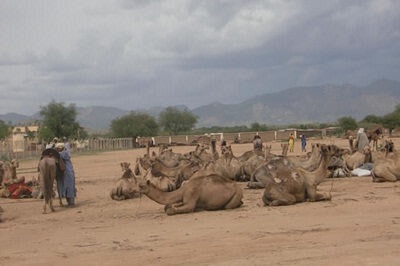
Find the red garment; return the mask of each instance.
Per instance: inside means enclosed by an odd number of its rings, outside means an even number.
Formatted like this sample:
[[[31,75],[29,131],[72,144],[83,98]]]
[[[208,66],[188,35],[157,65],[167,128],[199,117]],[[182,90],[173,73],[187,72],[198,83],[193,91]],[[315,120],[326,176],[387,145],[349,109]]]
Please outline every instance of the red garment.
[[[32,191],[32,188],[26,186],[25,183],[25,177],[21,177],[21,178],[20,182],[12,184],[8,187],[8,189],[10,193],[11,196],[10,197],[14,199],[20,198],[24,195],[31,195]]]

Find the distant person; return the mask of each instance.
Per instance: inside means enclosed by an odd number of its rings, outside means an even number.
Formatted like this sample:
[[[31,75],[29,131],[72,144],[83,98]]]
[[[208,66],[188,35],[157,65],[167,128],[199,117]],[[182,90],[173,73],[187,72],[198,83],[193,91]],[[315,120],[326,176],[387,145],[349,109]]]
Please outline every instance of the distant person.
[[[256,134],[253,139],[253,147],[254,151],[256,149],[262,150],[263,144],[261,137],[257,134]]]
[[[46,144],[45,149],[53,148],[53,144],[54,145],[49,139]]]
[[[306,135],[302,134],[304,135],[301,135],[301,145],[302,149],[301,150],[302,152],[306,152],[306,144],[307,146],[306,139]]]
[[[54,137],[51,143],[50,149],[51,148],[55,149],[57,144],[59,140],[57,137]]]
[[[292,132],[289,136],[288,145],[289,152],[294,152],[294,136]]]
[[[369,145],[369,141],[367,136],[365,132],[364,133],[364,128],[359,128],[358,132],[357,133],[357,137],[355,142],[355,146],[356,150],[362,152],[364,148],[365,147]]]
[[[222,138],[221,141],[221,152],[222,154],[225,153],[227,144],[226,140]]]
[[[221,142],[221,147],[226,147],[227,145],[227,143],[225,139],[222,139]]]

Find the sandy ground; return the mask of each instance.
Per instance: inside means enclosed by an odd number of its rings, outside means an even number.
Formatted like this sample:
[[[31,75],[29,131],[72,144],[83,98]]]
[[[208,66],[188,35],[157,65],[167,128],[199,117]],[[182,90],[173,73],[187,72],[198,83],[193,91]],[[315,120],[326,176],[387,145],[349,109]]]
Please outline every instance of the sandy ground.
[[[0,225],[1,244],[0,253],[0,265],[323,265],[400,265],[400,256],[398,250],[400,243],[400,189],[397,183],[372,183],[371,177],[356,177],[328,180],[319,186],[319,190],[332,193],[332,201],[312,203],[307,202],[285,207],[258,207],[263,190],[248,190],[245,183],[241,183],[244,190],[244,205],[238,209],[210,212],[204,211],[167,217],[162,206],[152,201],[145,196],[120,202],[111,200],[108,195],[109,190],[114,182],[121,174],[119,163],[123,161],[134,163],[136,157],[145,154],[144,149],[110,152],[87,155],[73,154],[73,163],[75,168],[78,194],[77,206],[73,208],[59,207],[55,200],[56,212],[42,215],[42,200],[30,199],[0,199],[0,205],[4,210],[3,221]],[[232,145],[236,156],[252,148],[249,144]],[[20,168],[33,167],[37,164],[37,158],[20,162]],[[313,142],[327,143],[333,141],[339,146],[347,148],[347,141],[327,139]],[[195,147],[173,147],[174,152],[185,152]],[[280,143],[272,143],[273,153],[280,153]],[[300,144],[297,140],[295,153],[300,155]],[[31,177],[34,173],[26,175],[27,180]]]

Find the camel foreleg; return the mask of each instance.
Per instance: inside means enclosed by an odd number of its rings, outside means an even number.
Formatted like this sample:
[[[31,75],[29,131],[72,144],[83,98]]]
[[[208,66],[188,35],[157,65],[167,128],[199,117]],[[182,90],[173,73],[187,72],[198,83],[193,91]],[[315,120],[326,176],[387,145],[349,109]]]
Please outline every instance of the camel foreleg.
[[[265,189],[262,199],[265,205],[273,206],[292,205],[296,203],[296,199],[295,196],[280,189],[275,186],[271,185]]]
[[[194,211],[196,207],[196,203],[195,201],[192,201],[188,202],[181,202],[176,204],[170,205],[170,207],[165,210],[168,215],[172,215],[185,213],[194,212]]]
[[[237,189],[237,190],[234,194],[232,198],[225,204],[224,209],[232,209],[240,207],[243,203],[242,199],[243,197],[243,191],[242,193],[241,189]]]
[[[248,188],[251,189],[259,189],[264,188],[266,187],[264,183],[260,182],[254,182],[250,181],[247,185]]]
[[[307,189],[307,193],[308,199],[310,202],[321,201],[327,200],[331,200],[331,195],[330,195],[323,193],[317,193],[317,188],[316,186],[312,186],[308,188]]]

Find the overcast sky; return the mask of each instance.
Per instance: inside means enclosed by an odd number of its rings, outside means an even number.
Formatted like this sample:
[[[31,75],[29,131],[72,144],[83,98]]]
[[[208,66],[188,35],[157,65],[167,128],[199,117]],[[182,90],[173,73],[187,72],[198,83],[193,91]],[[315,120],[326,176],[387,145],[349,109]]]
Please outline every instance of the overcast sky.
[[[127,110],[184,104],[191,109],[217,101],[223,103],[238,103],[253,96],[299,86],[350,83],[361,87],[383,77],[400,81],[400,1],[378,0],[373,1],[363,0],[235,0],[177,0],[171,1],[135,0],[0,0],[0,114],[15,112],[28,115],[32,115],[53,100],[67,104],[74,103],[79,107],[98,106],[112,106]]]

